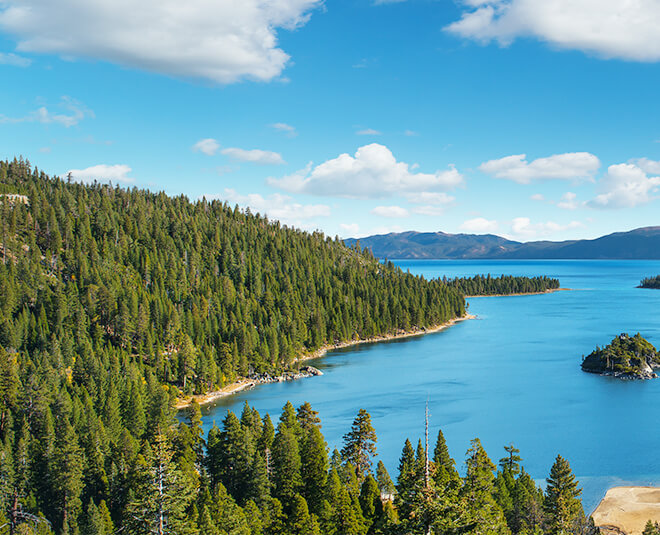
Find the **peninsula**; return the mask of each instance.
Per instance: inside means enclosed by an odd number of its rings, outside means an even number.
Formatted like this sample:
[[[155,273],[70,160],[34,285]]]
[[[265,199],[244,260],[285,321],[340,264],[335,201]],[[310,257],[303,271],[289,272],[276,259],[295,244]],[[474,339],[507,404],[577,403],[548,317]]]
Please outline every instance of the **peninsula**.
[[[660,357],[655,347],[638,333],[632,337],[624,333],[614,338],[610,344],[603,348],[598,347],[586,357],[583,358],[582,371],[611,376],[623,379],[648,379],[657,377],[653,370],[660,365]]]

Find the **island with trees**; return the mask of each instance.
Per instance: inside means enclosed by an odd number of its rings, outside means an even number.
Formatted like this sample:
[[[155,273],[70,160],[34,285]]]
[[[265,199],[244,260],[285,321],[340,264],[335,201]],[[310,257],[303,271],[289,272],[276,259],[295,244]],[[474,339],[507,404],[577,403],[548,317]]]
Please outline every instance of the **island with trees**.
[[[660,366],[660,356],[655,347],[638,333],[633,336],[623,333],[614,338],[611,343],[602,348],[598,347],[587,356],[582,358],[582,371],[626,379],[648,379],[658,377],[653,370]]]
[[[642,279],[637,287],[639,288],[656,289],[660,289],[660,275],[653,277],[649,277]]]

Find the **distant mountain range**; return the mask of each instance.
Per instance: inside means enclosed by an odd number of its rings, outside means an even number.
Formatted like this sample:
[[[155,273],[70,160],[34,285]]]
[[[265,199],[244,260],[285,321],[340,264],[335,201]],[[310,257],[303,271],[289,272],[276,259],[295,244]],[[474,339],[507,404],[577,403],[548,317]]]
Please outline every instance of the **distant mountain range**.
[[[495,235],[449,234],[443,232],[425,233],[411,231],[407,232],[371,236],[359,239],[360,247],[370,249],[375,257],[394,259],[660,259],[660,226],[641,228],[626,232],[618,232],[590,240],[520,242],[509,240]],[[345,244],[353,245],[358,239],[346,239]]]

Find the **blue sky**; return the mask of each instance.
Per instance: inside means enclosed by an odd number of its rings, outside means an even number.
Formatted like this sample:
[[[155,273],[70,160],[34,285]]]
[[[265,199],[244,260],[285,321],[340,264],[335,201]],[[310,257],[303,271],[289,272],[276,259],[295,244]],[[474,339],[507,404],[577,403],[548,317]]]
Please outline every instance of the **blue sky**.
[[[658,216],[660,177],[660,5],[654,0],[621,3],[615,0],[405,0],[397,1],[345,0],[144,0],[139,3],[123,0],[0,0],[0,158],[22,155],[47,173],[152,189],[227,200],[295,226],[347,237],[402,230],[494,233],[521,240],[583,238],[660,223]]]

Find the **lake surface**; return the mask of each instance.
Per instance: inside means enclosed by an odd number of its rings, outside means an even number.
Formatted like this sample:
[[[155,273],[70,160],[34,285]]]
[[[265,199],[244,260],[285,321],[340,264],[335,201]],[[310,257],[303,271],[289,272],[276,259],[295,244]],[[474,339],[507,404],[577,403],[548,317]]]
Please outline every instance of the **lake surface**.
[[[415,442],[424,435],[424,404],[429,401],[432,438],[441,427],[457,466],[462,470],[470,438],[479,437],[494,463],[505,454],[503,446],[512,442],[520,449],[525,469],[540,482],[544,480],[558,452],[568,459],[583,488],[583,501],[587,514],[594,509],[608,487],[625,484],[660,484],[660,380],[626,381],[584,373],[580,368],[581,358],[599,345],[605,345],[621,332],[640,333],[657,347],[660,343],[660,291],[634,288],[642,278],[660,273],[659,261],[397,261],[402,268],[429,278],[482,274],[545,275],[554,277],[571,290],[536,296],[470,298],[468,310],[479,318],[462,322],[439,333],[342,349],[310,362],[323,371],[325,375],[293,382],[262,385],[202,408],[205,430],[222,421],[228,409],[240,413],[246,400],[263,414],[269,412],[275,423],[287,399],[297,406],[308,400],[321,415],[324,434],[331,450],[340,444],[359,408],[368,409],[378,436],[378,454],[396,479],[398,461],[406,436]]]

